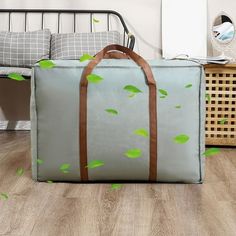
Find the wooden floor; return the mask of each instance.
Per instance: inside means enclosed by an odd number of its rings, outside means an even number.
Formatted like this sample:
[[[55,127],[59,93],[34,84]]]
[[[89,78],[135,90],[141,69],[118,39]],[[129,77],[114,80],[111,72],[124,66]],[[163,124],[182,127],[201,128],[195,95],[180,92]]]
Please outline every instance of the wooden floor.
[[[208,158],[206,164],[206,182],[202,185],[148,184],[126,184],[121,189],[112,191],[109,184],[61,184],[37,183],[31,180],[30,147],[30,138],[28,132],[0,132],[0,193],[8,194],[8,199],[0,201],[0,235],[23,236],[95,236],[99,235],[104,236],[179,236],[206,236],[236,236],[236,149],[222,149],[221,154],[217,156]],[[25,172],[21,177],[16,174],[16,168],[24,168]]]

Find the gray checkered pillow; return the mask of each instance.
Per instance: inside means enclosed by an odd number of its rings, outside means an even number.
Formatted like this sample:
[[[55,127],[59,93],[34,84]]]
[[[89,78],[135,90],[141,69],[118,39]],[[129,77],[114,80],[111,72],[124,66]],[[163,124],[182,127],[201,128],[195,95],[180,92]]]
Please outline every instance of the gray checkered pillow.
[[[0,65],[5,66],[28,67],[30,67],[38,61],[42,59],[49,59],[50,47],[50,39],[51,35],[50,30],[46,29],[44,30],[35,31],[29,32],[0,32]]]
[[[52,34],[51,47],[51,59],[69,59],[73,60],[78,59],[85,53],[92,55],[94,55],[106,46],[110,44],[120,44],[120,33],[116,31],[110,31],[108,32],[104,32],[82,33],[78,33],[56,34]]]

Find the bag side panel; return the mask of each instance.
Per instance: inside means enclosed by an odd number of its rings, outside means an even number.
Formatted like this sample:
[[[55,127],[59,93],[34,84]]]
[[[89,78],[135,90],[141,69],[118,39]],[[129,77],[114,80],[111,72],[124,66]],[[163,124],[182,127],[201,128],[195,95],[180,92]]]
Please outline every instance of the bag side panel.
[[[31,148],[32,174],[32,178],[37,181],[38,178],[37,173],[37,133],[37,113],[36,108],[35,89],[35,70],[33,67],[32,71],[31,82],[31,93],[30,108],[31,126]]]
[[[200,129],[202,123],[201,110],[202,102],[201,104],[202,97],[199,95],[201,90],[201,67],[175,67],[172,65],[171,67],[153,68],[154,75],[157,82],[158,89],[161,89],[167,91],[168,95],[164,97],[159,91],[158,102],[158,182],[173,182],[196,183],[201,182],[201,175],[200,171],[201,167],[201,162],[200,158],[201,152],[201,137],[203,130]],[[183,134],[190,138],[186,143],[181,144],[175,143],[175,137]]]
[[[205,133],[206,115],[206,98],[205,93],[206,95],[206,90],[205,73],[204,68],[202,68],[201,71],[201,75],[200,94],[200,131],[199,129],[200,135],[200,156],[199,155],[200,161],[200,166],[201,178],[199,182],[201,183],[204,181],[205,175],[205,157],[203,154],[205,151]]]
[[[35,97],[37,104],[37,138],[38,150],[37,154],[39,159],[43,160],[42,164],[38,165],[38,180],[43,181],[51,180],[62,181],[80,181],[79,148],[78,124],[79,116],[79,85],[81,73],[81,70],[77,68],[64,68],[56,67],[52,69],[44,70],[36,66],[35,71],[36,84]],[[68,164],[66,169],[64,164]],[[64,167],[61,171],[62,164]]]

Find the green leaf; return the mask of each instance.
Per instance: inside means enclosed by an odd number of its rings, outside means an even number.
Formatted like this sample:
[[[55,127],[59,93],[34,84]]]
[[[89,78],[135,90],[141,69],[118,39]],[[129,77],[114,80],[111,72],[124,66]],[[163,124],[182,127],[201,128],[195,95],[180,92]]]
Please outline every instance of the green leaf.
[[[161,100],[162,99],[166,98],[166,96],[160,96]]]
[[[60,170],[68,170],[70,168],[70,164],[65,163],[66,164],[63,164],[60,166]]]
[[[184,144],[188,142],[190,138],[186,135],[185,134],[181,134],[179,135],[174,138],[174,142],[178,144]]]
[[[114,115],[118,115],[118,111],[114,109],[106,109],[105,111],[110,114]]]
[[[219,154],[220,150],[219,148],[210,148],[208,149],[202,154],[206,156],[204,157],[207,157]]]
[[[209,103],[211,100],[211,96],[208,94],[206,94],[206,99]]]
[[[51,69],[56,66],[55,65],[51,60],[50,60],[41,60],[39,63],[40,68],[43,69]]]
[[[181,109],[181,105],[178,105],[174,107],[177,109]]]
[[[47,183],[52,184],[53,182],[54,181],[48,180]]]
[[[192,86],[192,84],[188,84],[184,87],[187,88],[191,88]]]
[[[67,174],[65,173],[69,173],[69,170],[71,165],[66,163],[64,165],[63,163],[60,167],[60,169],[63,173]]]
[[[134,93],[132,93],[127,96],[130,98],[132,98],[136,96],[136,94]]]
[[[93,22],[95,23],[99,23],[101,21],[95,18],[93,18]]]
[[[93,83],[96,84],[100,83],[103,79],[103,78],[95,74],[91,74],[87,76],[87,79],[89,83]]]
[[[121,189],[123,185],[121,184],[113,183],[115,184],[111,184],[111,190],[117,190]]]
[[[90,162],[89,162],[87,166],[86,167],[86,168],[91,169],[93,169],[99,167],[104,166],[104,162],[100,160],[94,160]]]
[[[227,121],[227,119],[225,118],[221,120],[218,122],[222,125],[224,125]]]
[[[133,94],[142,93],[142,91],[136,87],[132,85],[126,85],[123,89]]]
[[[39,159],[37,159],[37,163],[39,164],[43,164],[43,160]]]
[[[163,89],[160,89],[158,90],[160,94],[164,96],[168,96],[168,92],[167,91]]]
[[[8,73],[8,78],[12,79],[13,80],[20,81],[24,81],[25,79],[23,76],[17,73],[10,73],[9,75]]]
[[[4,200],[8,200],[9,198],[8,194],[6,193],[0,193],[0,199]]]
[[[82,54],[84,55],[80,57],[80,62],[85,62],[83,61],[92,60],[96,58],[88,54]]]
[[[138,129],[134,131],[134,134],[145,137],[148,137],[149,135],[148,131],[145,129]]]
[[[131,150],[127,150],[127,152],[125,154],[126,157],[132,159],[140,158],[142,154],[142,151],[139,149],[129,149]]]
[[[24,173],[24,169],[22,168],[17,168],[16,172],[18,176],[22,176]]]

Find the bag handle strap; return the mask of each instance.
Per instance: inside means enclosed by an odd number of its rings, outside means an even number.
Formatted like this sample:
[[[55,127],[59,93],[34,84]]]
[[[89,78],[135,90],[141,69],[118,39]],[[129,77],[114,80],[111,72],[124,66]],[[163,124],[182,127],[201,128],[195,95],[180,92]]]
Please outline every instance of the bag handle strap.
[[[96,55],[94,60],[90,61],[90,62],[85,69],[82,75],[81,84],[81,86],[87,86],[88,81],[86,79],[88,75],[92,73],[93,70],[101,61],[103,59],[110,55],[109,59],[110,58],[130,58],[134,61],[141,67],[146,75],[147,84],[149,85],[156,86],[156,83],[154,79],[152,71],[148,63],[140,56],[130,49],[126,47],[120,45],[112,44],[114,45],[109,45],[107,46],[102,50],[98,53]],[[116,51],[123,52],[118,54],[117,52],[115,53],[111,51]]]
[[[109,45],[102,50],[96,55],[94,60],[91,60],[87,66],[83,71],[80,83],[80,100],[79,123],[79,134],[80,156],[80,163],[81,181],[88,181],[87,159],[87,90],[88,84],[87,77],[101,61],[103,59],[108,57],[111,58],[131,58],[134,62],[141,67],[144,72],[146,76],[146,81],[149,87],[149,106],[150,140],[150,152],[149,175],[149,180],[152,182],[156,182],[157,178],[157,103],[156,84],[151,68],[147,62],[140,56],[128,48],[120,45]]]

